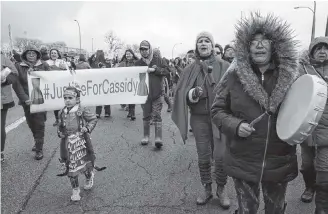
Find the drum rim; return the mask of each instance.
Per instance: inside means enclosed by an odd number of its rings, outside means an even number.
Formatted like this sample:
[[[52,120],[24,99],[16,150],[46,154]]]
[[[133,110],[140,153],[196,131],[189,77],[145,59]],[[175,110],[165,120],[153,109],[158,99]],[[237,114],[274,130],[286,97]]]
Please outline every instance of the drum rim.
[[[316,85],[315,82],[322,82],[322,80],[316,76],[307,74],[300,77],[299,79],[302,78],[300,81],[303,79],[307,79],[311,78],[313,85],[313,95],[311,100],[309,101],[311,105],[308,105],[307,114],[301,114],[305,116],[303,116],[302,123],[298,125],[296,129],[292,130],[292,134],[286,135],[286,128],[282,124],[289,120],[281,119],[282,115],[278,113],[276,128],[278,137],[282,140],[292,145],[298,144],[294,141],[299,141],[303,142],[306,138],[306,137],[300,133],[304,133],[303,132],[307,134],[312,133],[317,125],[309,125],[310,123],[306,121],[318,122],[322,116],[323,112],[319,111],[315,111],[315,106],[316,108],[318,103],[322,104],[324,108],[328,100],[317,95],[320,92],[324,92],[327,97],[327,86],[320,85]],[[285,104],[286,100],[285,99],[281,105],[280,110]],[[287,94],[286,98],[289,95]]]

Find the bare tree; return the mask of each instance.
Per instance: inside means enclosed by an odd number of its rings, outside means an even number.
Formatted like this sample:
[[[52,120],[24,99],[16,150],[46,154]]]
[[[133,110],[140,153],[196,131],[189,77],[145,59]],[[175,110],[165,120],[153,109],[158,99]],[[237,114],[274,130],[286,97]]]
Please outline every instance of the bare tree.
[[[38,39],[34,39],[24,38],[17,37],[15,38],[14,47],[15,47],[19,49],[19,51],[23,51],[28,45],[32,45],[36,47],[36,48],[40,48],[42,44],[42,41]]]
[[[9,56],[11,51],[10,46],[10,44],[8,43],[1,43],[1,52],[5,54],[7,56]]]
[[[140,54],[139,45],[137,44],[133,44],[132,47],[133,52],[137,54]]]
[[[105,43],[109,44],[108,45],[108,51],[109,55],[113,56],[117,56],[119,53],[124,47],[124,42],[117,36],[113,30],[110,30],[105,36]]]
[[[58,41],[51,44],[54,46],[57,47],[67,47],[66,43],[62,41]]]
[[[136,54],[140,54],[139,45],[135,44],[130,45],[129,43],[128,45],[126,45],[125,49],[130,49]]]

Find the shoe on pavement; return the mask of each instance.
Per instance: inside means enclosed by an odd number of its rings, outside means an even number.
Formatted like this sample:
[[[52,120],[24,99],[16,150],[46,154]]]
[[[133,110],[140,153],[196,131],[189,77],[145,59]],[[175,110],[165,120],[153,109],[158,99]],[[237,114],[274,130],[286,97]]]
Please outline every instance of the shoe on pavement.
[[[32,148],[32,152],[33,150],[35,153],[36,149],[36,145],[35,144]]]
[[[43,159],[43,152],[41,149],[40,151],[36,151],[35,158],[36,160],[40,160]]]
[[[59,120],[57,119],[53,125],[54,127],[58,125],[59,124]]]
[[[105,114],[106,119],[107,118],[111,116],[109,114]]]
[[[196,203],[198,205],[203,205],[207,204],[210,200],[211,199],[213,198],[212,189],[212,184],[204,184],[204,191],[201,191],[201,195],[197,198]]]
[[[84,187],[85,190],[89,190],[93,187],[94,181],[94,175],[95,175],[93,171],[92,170],[90,179],[86,179],[86,181]]]
[[[155,122],[155,144],[156,148],[161,149],[162,145],[163,147],[162,134],[162,122]]]
[[[100,116],[99,113],[98,115],[97,113],[96,116],[99,120]]]
[[[314,188],[309,187],[311,188],[306,188],[304,192],[301,197],[301,201],[305,203],[311,203],[314,197],[315,192]]]
[[[143,121],[143,129],[144,135],[141,141],[141,145],[143,145],[144,146],[149,144],[150,128],[150,121]]]
[[[220,206],[224,209],[229,209],[230,207],[230,200],[227,194],[227,189],[223,186],[218,185],[216,194],[219,199]]]
[[[79,201],[81,199],[80,192],[80,188],[78,187],[79,188],[75,188],[72,190],[72,194],[71,199],[73,201]]]

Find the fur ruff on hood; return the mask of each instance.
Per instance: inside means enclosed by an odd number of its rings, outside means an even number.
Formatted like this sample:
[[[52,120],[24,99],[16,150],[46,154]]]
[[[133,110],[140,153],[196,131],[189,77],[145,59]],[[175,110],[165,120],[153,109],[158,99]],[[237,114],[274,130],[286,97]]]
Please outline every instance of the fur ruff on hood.
[[[22,63],[21,61],[20,65],[25,66],[31,67],[40,65],[42,64],[41,59],[41,55],[40,51],[35,47],[37,46],[32,45],[28,45],[25,49],[21,56]],[[28,51],[32,51],[36,52],[37,56],[37,59],[35,65],[33,65],[29,62],[28,61],[26,57],[26,55]]]
[[[261,17],[259,13],[252,13],[249,19],[244,19],[239,22],[236,27],[237,31],[235,44],[236,62],[230,66],[229,70],[235,70],[238,77],[245,91],[256,101],[270,113],[275,113],[278,107],[283,100],[289,88],[299,75],[298,68],[298,60],[297,62],[298,54],[296,48],[297,42],[292,35],[292,30],[289,29],[289,25],[285,22],[283,22],[277,17],[271,14],[265,17]],[[259,79],[253,71],[250,54],[250,43],[258,32],[259,33],[263,34],[272,41],[272,59],[276,66],[279,72],[277,83],[270,97],[269,96],[261,84]]]

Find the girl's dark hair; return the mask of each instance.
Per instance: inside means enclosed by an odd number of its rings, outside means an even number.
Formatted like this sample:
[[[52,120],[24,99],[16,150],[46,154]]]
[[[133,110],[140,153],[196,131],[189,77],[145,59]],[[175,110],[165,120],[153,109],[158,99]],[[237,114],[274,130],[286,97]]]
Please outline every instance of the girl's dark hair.
[[[122,57],[122,60],[121,58],[120,63],[127,60],[126,57],[126,53],[129,52],[133,55],[133,59],[136,60],[138,60],[138,58],[134,53],[132,49],[127,49]]]
[[[50,48],[49,55],[50,60],[51,58],[51,53],[53,50],[57,51],[58,57],[58,59],[62,59],[60,52],[58,49],[52,48],[51,50]]]

